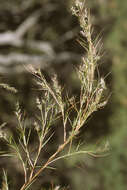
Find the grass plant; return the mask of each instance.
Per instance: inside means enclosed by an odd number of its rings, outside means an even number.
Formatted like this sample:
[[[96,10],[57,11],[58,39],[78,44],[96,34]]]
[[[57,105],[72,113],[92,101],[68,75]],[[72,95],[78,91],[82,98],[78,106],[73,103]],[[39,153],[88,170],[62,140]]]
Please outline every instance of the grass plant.
[[[72,8],[72,14],[78,18],[81,28],[79,42],[84,49],[84,54],[82,58],[81,63],[76,69],[77,74],[79,78],[81,86],[80,87],[80,96],[78,101],[78,98],[73,96],[69,97],[63,93],[63,90],[61,86],[58,82],[57,76],[55,74],[51,78],[51,82],[48,82],[40,69],[36,69],[31,65],[28,70],[32,74],[36,84],[37,88],[40,92],[41,96],[36,97],[36,105],[37,113],[35,116],[35,120],[32,127],[27,129],[26,120],[23,114],[19,102],[16,103],[15,108],[15,116],[17,121],[18,139],[17,141],[13,136],[7,135],[2,132],[2,128],[6,125],[2,125],[1,128],[0,137],[3,138],[9,147],[9,153],[1,152],[1,156],[13,156],[20,160],[22,167],[24,175],[24,183],[20,189],[20,190],[24,190],[31,189],[34,182],[38,179],[39,175],[56,162],[61,159],[73,156],[77,154],[88,154],[96,157],[99,153],[94,150],[80,150],[78,145],[75,151],[71,149],[73,141],[80,131],[84,126],[91,114],[106,105],[107,101],[107,98],[104,98],[104,92],[106,88],[104,78],[99,77],[99,73],[95,78],[95,74],[98,70],[98,62],[101,57],[101,48],[102,50],[101,41],[97,38],[93,37],[91,22],[90,11],[86,7],[85,2],[80,1],[76,0],[75,4]],[[53,123],[57,121],[61,119],[63,127],[63,140],[61,144],[58,144],[56,149],[53,154],[51,154],[45,163],[39,161],[41,153],[45,147],[50,141],[53,137],[55,132],[50,132],[52,131]],[[36,146],[34,152],[30,147],[30,142],[32,130],[36,131]],[[8,190],[7,176],[4,170],[2,190]],[[17,90],[13,88],[6,85],[2,84],[2,87],[12,91],[17,92]],[[53,189],[55,190],[61,188],[58,186]],[[74,117],[71,117],[72,113],[74,113]]]

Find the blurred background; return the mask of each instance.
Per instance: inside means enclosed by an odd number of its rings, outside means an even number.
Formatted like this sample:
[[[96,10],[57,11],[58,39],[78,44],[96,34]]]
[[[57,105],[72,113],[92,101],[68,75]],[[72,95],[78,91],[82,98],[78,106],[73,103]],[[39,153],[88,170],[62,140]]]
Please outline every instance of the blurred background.
[[[52,184],[61,186],[71,190],[109,190],[113,189],[118,190],[123,190],[127,189],[127,129],[127,42],[127,0],[89,0],[86,5],[91,11],[91,15],[94,28],[94,35],[100,35],[103,43],[103,56],[99,65],[100,75],[104,77],[107,85],[108,91],[111,96],[105,108],[93,114],[81,132],[78,138],[84,142],[83,147],[99,146],[103,143],[110,147],[110,152],[109,156],[96,158],[86,155],[78,156],[63,160],[56,163],[56,170],[48,170],[40,176],[37,182],[31,189],[35,190],[39,190],[43,187],[47,190]],[[51,74],[54,70],[58,75],[59,82],[66,88],[70,94],[79,95],[80,85],[75,74],[75,68],[80,62],[81,57],[84,51],[76,40],[79,35],[80,27],[77,18],[71,15],[70,9],[75,0],[21,0],[0,0],[0,83],[6,83],[18,88],[18,97],[26,118],[34,118],[35,110],[34,111],[36,93],[33,89],[33,85],[31,75],[26,69],[31,63],[36,67],[40,67],[49,79]],[[9,123],[5,129],[15,135],[15,120],[13,114],[14,108],[14,104],[17,98],[16,96],[7,92],[4,88],[0,87],[0,123],[7,122]],[[23,173],[18,160],[10,159],[0,158],[0,180],[2,180],[2,167],[6,168],[8,172],[9,182],[12,190],[17,190],[23,182]],[[45,159],[49,156],[47,152],[52,152],[57,144],[50,144],[46,151]],[[55,137],[59,143],[62,134],[62,130],[57,128],[57,136]],[[0,151],[7,148],[2,140],[0,142]],[[34,147],[34,140],[32,142]]]

